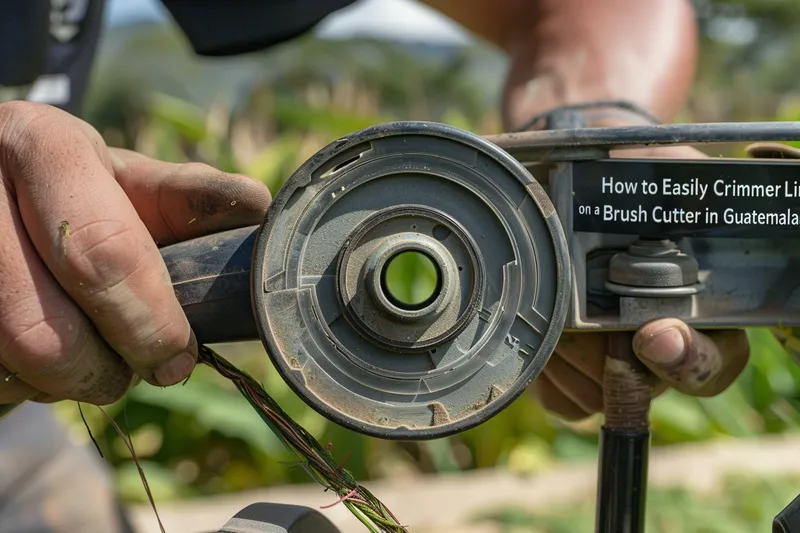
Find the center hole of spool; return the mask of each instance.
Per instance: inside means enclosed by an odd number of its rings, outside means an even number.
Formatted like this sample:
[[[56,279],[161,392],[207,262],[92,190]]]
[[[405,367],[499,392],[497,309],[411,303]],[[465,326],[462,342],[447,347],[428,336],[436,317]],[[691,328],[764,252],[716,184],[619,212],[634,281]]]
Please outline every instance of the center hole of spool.
[[[414,311],[422,309],[429,305],[438,297],[442,287],[442,275],[438,264],[426,253],[415,250],[406,250],[393,255],[386,263],[381,274],[381,286],[387,300],[397,307],[407,311]]]

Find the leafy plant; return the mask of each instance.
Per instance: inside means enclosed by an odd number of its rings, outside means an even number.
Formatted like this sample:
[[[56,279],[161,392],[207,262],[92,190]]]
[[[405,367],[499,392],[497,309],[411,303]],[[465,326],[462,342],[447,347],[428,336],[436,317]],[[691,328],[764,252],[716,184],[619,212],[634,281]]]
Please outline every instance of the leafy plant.
[[[97,74],[89,117],[109,142],[170,161],[202,161],[226,171],[244,173],[263,181],[275,195],[294,170],[317,150],[343,134],[365,126],[400,118],[436,120],[484,134],[500,132],[499,113],[491,98],[500,82],[467,60],[471,57],[491,57],[474,48],[437,62],[389,45],[359,42],[334,44],[306,39],[272,54],[246,59],[248,68],[274,73],[241,85],[235,101],[214,100],[212,105],[198,104],[189,88],[170,85],[153,92],[144,81],[122,77],[117,84],[104,83],[120,70],[105,70]],[[192,497],[309,480],[303,470],[283,463],[291,458],[231,386],[208,369],[200,368],[186,385],[161,390],[142,383],[107,411],[146,456],[146,471],[160,500]],[[558,459],[591,458],[595,455],[600,417],[570,424],[549,415],[526,394],[493,419],[461,435],[428,443],[385,442],[359,435],[327,422],[296,397],[273,369],[259,342],[214,347],[229,360],[261,381],[279,405],[322,443],[331,442],[338,458],[350,454],[346,466],[358,480],[499,466],[530,474]],[[800,426],[800,370],[769,330],[754,329],[748,332],[752,347],[751,362],[737,382],[717,398],[697,399],[670,392],[654,402],[651,414],[654,445],[794,431]],[[796,120],[800,113],[790,97],[759,81],[764,78],[761,65],[740,61],[743,47],[716,42],[705,33],[699,84],[683,120],[757,119],[780,110],[779,120]],[[91,427],[107,459],[116,469],[119,489],[128,501],[144,499],[127,452],[102,416],[85,409]],[[395,282],[406,298],[419,299],[432,284],[422,262],[411,260],[400,269]],[[74,404],[64,403],[56,406],[77,435],[86,435]],[[665,492],[654,500],[680,508],[683,496]],[[135,48],[138,53],[116,62],[129,68],[148,48]],[[157,39],[154,53],[163,54],[172,41]],[[536,523],[555,532],[568,525],[541,521]],[[776,1],[783,13],[795,4]],[[589,515],[575,513],[576,522]],[[194,62],[187,70],[201,70]]]

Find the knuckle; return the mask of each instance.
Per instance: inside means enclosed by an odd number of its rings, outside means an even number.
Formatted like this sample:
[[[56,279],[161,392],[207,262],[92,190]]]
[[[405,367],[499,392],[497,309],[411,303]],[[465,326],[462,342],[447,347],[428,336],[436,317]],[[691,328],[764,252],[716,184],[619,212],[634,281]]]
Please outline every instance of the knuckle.
[[[21,101],[11,101],[0,104],[0,142],[3,148],[13,155],[25,154],[32,148],[40,151],[42,145],[56,133],[61,132],[72,116],[53,106],[41,103]]]
[[[42,103],[20,101],[0,102],[0,147],[6,159],[5,163],[12,169],[26,168],[33,161],[62,158],[63,154],[71,154],[88,146],[93,146],[96,150],[105,144],[99,132],[88,123],[54,106]],[[26,178],[31,174],[23,171],[19,177]]]
[[[10,336],[3,346],[1,353],[6,354],[5,361],[13,359],[12,367],[22,376],[54,378],[68,377],[75,373],[75,368],[79,363],[89,338],[85,325],[71,316],[62,317],[43,317]]]
[[[100,405],[110,404],[122,398],[132,382],[132,370],[117,357],[104,357],[106,350],[105,346],[94,342],[94,337],[89,325],[78,317],[65,316],[61,317],[45,317],[13,335],[3,346],[2,353],[7,354],[4,360],[12,360],[13,367],[23,379],[49,382],[47,393],[42,393],[36,401],[49,397],[87,402]]]
[[[143,264],[145,248],[131,227],[119,221],[108,220],[89,223],[71,233],[65,228],[61,244],[66,260],[66,272],[74,284],[85,291],[98,292],[107,291],[121,284],[139,270]]]
[[[9,101],[0,103],[0,121],[4,124],[11,123],[15,123],[21,120],[26,121],[46,113],[51,112],[56,108],[40,103],[25,101]]]
[[[28,151],[28,147],[39,145],[42,138],[42,128],[37,126],[42,123],[40,118],[52,115],[52,108],[44,104],[28,102],[14,101],[0,104],[0,145],[12,164],[17,162]]]
[[[116,221],[99,221],[83,226],[66,239],[67,261],[64,277],[70,279],[70,289],[80,300],[90,319],[101,328],[107,341],[136,368],[149,366],[151,361],[158,362],[185,349],[191,334],[188,321],[179,306],[171,286],[168,273],[155,248],[146,246],[131,227]]]

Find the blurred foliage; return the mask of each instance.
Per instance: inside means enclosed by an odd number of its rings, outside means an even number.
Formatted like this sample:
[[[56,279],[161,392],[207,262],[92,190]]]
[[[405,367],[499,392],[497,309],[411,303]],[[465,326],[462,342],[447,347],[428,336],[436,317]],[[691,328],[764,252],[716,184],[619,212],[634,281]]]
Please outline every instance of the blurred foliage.
[[[189,89],[152,88],[150,80],[132,77],[136,62],[148,49],[143,46],[97,73],[88,104],[88,117],[111,145],[127,147],[168,161],[203,161],[227,171],[245,173],[266,183],[274,195],[297,167],[326,144],[351,131],[395,118],[436,120],[484,134],[501,131],[498,107],[486,99],[487,91],[497,95],[502,78],[489,77],[468,60],[470,51],[441,54],[442,61],[429,61],[425,52],[371,42],[327,43],[308,38],[248,61],[270,74],[241,83],[234,97],[224,91],[207,106],[191,99]],[[309,481],[303,469],[282,463],[290,458],[233,387],[204,367],[184,385],[161,390],[142,383],[107,411],[133,439],[157,501]],[[262,381],[279,404],[323,443],[332,442],[335,456],[349,456],[346,465],[358,479],[413,476],[422,473],[497,467],[531,473],[558,459],[595,459],[599,417],[572,424],[551,417],[528,396],[523,396],[502,413],[477,428],[451,438],[425,443],[387,442],[364,437],[331,424],[306,406],[278,377],[259,342],[218,347],[221,354]],[[688,121],[799,119],[800,105],[792,91],[798,83],[800,59],[800,35],[790,30],[786,22],[798,18],[794,1],[700,2],[702,10],[703,49],[696,90],[682,119]],[[751,330],[752,361],[736,384],[714,399],[696,399],[669,392],[653,404],[652,415],[654,445],[794,431],[800,427],[800,371],[769,331]],[[106,458],[116,469],[119,487],[126,500],[146,498],[136,471],[120,439],[98,411],[85,408],[90,425]],[[410,262],[396,280],[412,298],[425,291],[424,264]],[[79,438],[87,438],[74,403],[57,405]],[[740,18],[757,27],[753,39],[730,39],[731,29]],[[676,506],[685,505],[679,494],[661,496]],[[171,69],[163,67],[152,76],[169,75]],[[278,56],[282,62],[272,70],[270,59]],[[157,47],[149,53],[169,55]]]
[[[782,508],[795,498],[800,480],[795,478],[765,479],[740,476],[733,476],[721,483],[721,490],[712,494],[700,495],[678,488],[657,488],[648,490],[648,505],[645,530],[651,533],[747,533],[772,531],[772,519]],[[490,523],[499,526],[498,533],[573,533],[593,530],[595,518],[594,501],[587,501],[582,504],[553,509],[546,513],[532,513],[525,509],[514,507],[495,509],[475,514],[475,522]]]

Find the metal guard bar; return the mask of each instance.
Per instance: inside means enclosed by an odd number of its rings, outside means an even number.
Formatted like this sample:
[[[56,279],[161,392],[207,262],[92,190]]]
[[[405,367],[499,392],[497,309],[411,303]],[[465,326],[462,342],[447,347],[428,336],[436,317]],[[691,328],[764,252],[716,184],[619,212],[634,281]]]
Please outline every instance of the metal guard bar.
[[[750,123],[730,122],[718,123],[652,125],[531,131],[483,136],[487,141],[491,142],[516,157],[531,151],[539,152],[543,149],[591,148],[607,150],[622,147],[641,147],[657,145],[699,144],[780,141],[800,141],[800,122],[754,122]]]

